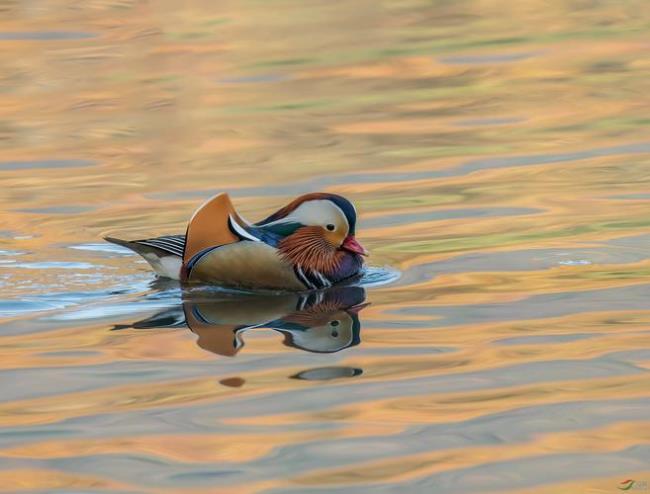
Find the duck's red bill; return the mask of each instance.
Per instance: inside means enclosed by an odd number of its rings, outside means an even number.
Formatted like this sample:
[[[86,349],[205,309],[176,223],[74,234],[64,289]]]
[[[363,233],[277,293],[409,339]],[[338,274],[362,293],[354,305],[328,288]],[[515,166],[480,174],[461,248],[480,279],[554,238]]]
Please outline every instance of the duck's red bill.
[[[348,236],[344,241],[341,247],[344,249],[357,254],[365,256],[369,255],[368,251],[358,242],[354,236]]]

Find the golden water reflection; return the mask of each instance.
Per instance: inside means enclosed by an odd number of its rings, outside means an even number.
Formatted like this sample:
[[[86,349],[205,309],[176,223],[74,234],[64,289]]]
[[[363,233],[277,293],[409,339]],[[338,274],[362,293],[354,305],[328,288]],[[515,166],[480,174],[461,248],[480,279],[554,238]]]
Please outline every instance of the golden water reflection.
[[[615,492],[623,479],[650,480],[649,394],[650,154],[647,83],[649,77],[647,1],[478,1],[244,2],[103,0],[0,1],[0,381],[0,492],[12,492],[372,493]],[[316,190],[342,193],[358,205],[360,240],[372,251],[371,265],[399,270],[399,280],[336,291],[318,298],[207,296],[154,280],[146,264],[130,253],[100,241],[107,234],[129,238],[182,233],[194,208],[214,192],[229,191],[245,217],[263,217],[297,195]]]
[[[366,291],[361,286],[342,286],[304,294],[290,293],[266,294],[238,294],[234,293],[206,294],[188,289],[183,292],[181,304],[167,309],[144,320],[128,325],[118,326],[114,329],[138,329],[176,327],[188,327],[197,337],[197,345],[201,348],[220,356],[235,356],[244,346],[244,333],[252,330],[271,329],[283,335],[283,343],[287,346],[314,353],[334,353],[359,344],[361,329],[359,312],[365,308]]]

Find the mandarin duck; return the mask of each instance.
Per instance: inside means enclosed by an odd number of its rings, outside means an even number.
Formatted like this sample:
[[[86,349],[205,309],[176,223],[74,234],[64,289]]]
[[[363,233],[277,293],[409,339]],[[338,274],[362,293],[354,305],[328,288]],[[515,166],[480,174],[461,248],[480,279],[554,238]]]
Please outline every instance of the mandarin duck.
[[[147,319],[125,326],[116,326],[112,329],[139,329],[188,327],[198,337],[197,344],[200,348],[222,356],[235,356],[244,346],[243,336],[247,331],[263,328],[275,330],[284,336],[283,343],[288,346],[315,353],[332,353],[359,344],[361,325],[358,313],[369,304],[365,302],[365,289],[358,286],[339,286],[326,290],[307,293],[251,294],[233,292],[216,294],[208,297],[198,297],[190,292],[184,292],[182,302],[179,306],[167,309]]]
[[[369,254],[355,238],[356,211],[352,203],[341,196],[328,193],[314,193],[303,195],[261,221],[251,224],[236,212],[228,195],[221,192],[199,207],[190,220],[185,235],[172,235],[132,241],[106,237],[107,241],[129,248],[142,256],[159,276],[192,283],[210,283],[236,288],[299,291],[322,289],[361,275],[364,263],[363,257]]]

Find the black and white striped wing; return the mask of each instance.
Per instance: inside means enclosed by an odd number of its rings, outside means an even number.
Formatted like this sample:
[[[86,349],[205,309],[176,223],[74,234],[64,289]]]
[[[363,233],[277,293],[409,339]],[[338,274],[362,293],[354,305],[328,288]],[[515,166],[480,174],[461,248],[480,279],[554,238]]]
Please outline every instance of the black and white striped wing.
[[[184,253],[186,235],[169,235],[167,236],[163,236],[150,239],[138,240],[134,242],[136,243],[156,248],[182,258]]]

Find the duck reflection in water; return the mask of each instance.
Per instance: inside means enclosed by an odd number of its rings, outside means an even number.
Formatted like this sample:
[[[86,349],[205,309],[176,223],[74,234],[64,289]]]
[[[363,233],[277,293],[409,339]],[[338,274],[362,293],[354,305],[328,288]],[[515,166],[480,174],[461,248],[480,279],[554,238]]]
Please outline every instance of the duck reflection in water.
[[[361,325],[358,313],[369,304],[365,303],[365,289],[358,286],[340,286],[321,291],[304,294],[285,293],[281,294],[257,294],[209,293],[193,291],[184,292],[182,306],[164,311],[145,320],[139,321],[128,327],[137,328],[178,327],[186,326],[197,335],[197,346],[213,353],[224,356],[234,356],[244,347],[244,333],[261,328],[275,330],[283,335],[285,345],[309,352],[322,353],[333,353],[359,344]]]

